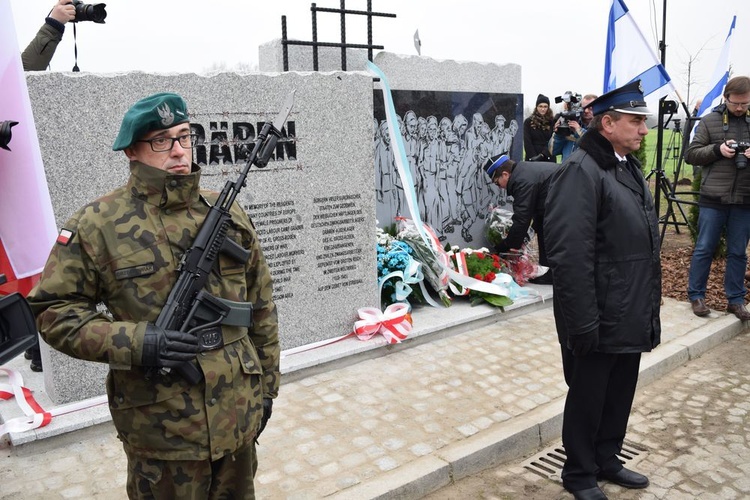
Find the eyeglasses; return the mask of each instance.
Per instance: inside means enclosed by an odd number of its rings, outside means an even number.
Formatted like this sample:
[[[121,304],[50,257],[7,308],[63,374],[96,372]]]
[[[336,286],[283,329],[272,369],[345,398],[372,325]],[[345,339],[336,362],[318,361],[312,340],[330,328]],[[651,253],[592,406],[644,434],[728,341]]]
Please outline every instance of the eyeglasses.
[[[750,102],[734,102],[726,98],[726,101],[727,103],[736,107],[742,107],[746,108],[750,106]]]
[[[192,148],[193,142],[196,140],[197,134],[188,134],[175,137],[157,137],[145,140],[138,140],[134,142],[144,142],[149,143],[153,152],[162,152],[171,151],[175,142],[179,142],[181,147],[187,149]]]

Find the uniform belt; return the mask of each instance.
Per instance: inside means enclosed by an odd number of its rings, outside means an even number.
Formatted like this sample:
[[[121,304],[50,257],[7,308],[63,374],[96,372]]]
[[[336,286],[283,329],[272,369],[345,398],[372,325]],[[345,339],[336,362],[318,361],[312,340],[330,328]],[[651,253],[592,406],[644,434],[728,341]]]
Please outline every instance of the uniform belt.
[[[215,350],[239,340],[248,335],[248,327],[235,327],[224,329],[220,326],[214,326],[199,331],[196,333],[199,343],[201,352],[206,351]]]

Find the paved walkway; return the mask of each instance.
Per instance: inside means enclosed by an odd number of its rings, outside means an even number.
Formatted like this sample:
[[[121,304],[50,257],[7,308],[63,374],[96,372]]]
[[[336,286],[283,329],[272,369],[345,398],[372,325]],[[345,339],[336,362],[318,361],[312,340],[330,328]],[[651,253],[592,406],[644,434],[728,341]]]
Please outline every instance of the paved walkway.
[[[750,497],[750,451],[748,414],[750,410],[750,371],[746,368],[750,354],[750,335],[743,333],[638,390],[630,420],[627,440],[638,444],[638,455],[625,458],[627,466],[648,475],[651,483],[646,490],[628,490],[607,482],[599,482],[605,493],[612,499],[665,500],[699,499],[704,500],[746,499]],[[428,496],[426,500],[446,500],[478,498],[541,500],[570,499],[571,495],[562,488],[559,473],[562,463],[553,458],[545,464],[554,474],[544,472],[539,466],[544,452],[539,452],[524,460],[502,465],[463,479]],[[554,454],[559,442],[545,450]]]
[[[366,498],[417,498],[488,467],[515,460],[558,439],[565,391],[550,300],[542,307],[529,307],[526,314],[491,313],[488,324],[455,334],[436,334],[433,340],[382,348],[381,356],[351,364],[333,363],[320,373],[300,374],[284,379],[271,422],[259,441],[260,468],[255,481],[259,499]],[[125,460],[110,423],[51,439],[49,444],[33,443],[0,451],[0,499],[31,498],[124,498]],[[644,386],[743,331],[743,325],[732,316],[716,312],[703,319],[691,314],[688,303],[666,299],[662,309],[663,345],[643,357],[640,383]],[[461,308],[439,312],[454,316]],[[421,310],[414,317],[419,322]]]

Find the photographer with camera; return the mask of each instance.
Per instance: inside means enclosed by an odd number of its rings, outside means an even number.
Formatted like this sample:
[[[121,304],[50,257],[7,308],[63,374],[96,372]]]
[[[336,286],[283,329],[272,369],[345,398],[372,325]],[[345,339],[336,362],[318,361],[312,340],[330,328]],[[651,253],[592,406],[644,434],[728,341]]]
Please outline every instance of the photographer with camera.
[[[555,98],[556,103],[563,102],[564,110],[555,117],[555,122],[551,150],[553,157],[562,156],[561,162],[565,160],[577,147],[576,143],[586,131],[593,118],[589,104],[598,97],[593,94],[588,94],[581,98],[580,94],[574,94],[570,91],[566,91],[563,95]]]
[[[44,23],[33,40],[26,48],[21,55],[23,67],[24,71],[42,71],[47,68],[56,50],[57,46],[62,39],[65,28],[65,24],[75,19],[76,9],[70,0],[59,0],[54,6],[46,18]]]
[[[73,22],[92,21],[101,25],[106,17],[106,4],[85,4],[80,0],[58,0],[46,18],[44,23],[35,37],[21,54],[23,69],[27,71],[42,71],[46,69],[55,53],[57,47],[63,36],[66,23]]]
[[[711,263],[722,233],[726,233],[727,254],[724,287],[728,305],[726,310],[744,322],[750,319],[750,313],[745,307],[746,290],[744,280],[747,263],[746,249],[750,240],[750,171],[747,167],[750,152],[750,77],[740,76],[729,79],[723,91],[724,102],[702,118],[698,125],[693,139],[685,152],[685,162],[702,168],[699,204],[698,233],[690,267],[688,283],[688,296],[695,316],[706,316],[711,312],[704,302]]]

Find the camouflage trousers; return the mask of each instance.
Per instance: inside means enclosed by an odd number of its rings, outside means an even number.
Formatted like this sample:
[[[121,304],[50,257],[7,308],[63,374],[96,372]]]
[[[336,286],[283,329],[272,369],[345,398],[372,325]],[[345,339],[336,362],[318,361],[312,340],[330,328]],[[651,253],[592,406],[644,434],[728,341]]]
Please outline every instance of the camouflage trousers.
[[[130,499],[179,500],[255,500],[253,479],[258,465],[254,443],[232,454],[213,462],[209,460],[197,461],[159,460],[127,455],[128,463],[127,494]]]

